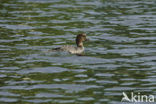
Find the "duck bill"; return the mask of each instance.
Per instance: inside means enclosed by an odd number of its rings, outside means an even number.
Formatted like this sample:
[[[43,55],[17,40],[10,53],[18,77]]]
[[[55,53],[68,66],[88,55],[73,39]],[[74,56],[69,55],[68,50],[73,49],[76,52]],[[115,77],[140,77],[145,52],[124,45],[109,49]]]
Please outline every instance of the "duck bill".
[[[89,39],[87,37],[85,41],[89,41]]]

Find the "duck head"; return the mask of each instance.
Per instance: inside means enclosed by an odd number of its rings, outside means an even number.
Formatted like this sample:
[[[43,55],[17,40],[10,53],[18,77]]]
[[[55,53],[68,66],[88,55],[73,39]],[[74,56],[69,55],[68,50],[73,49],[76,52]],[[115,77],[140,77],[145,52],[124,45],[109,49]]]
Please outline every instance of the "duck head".
[[[86,34],[84,33],[77,35],[76,40],[77,47],[83,47],[83,42],[89,40],[86,38]]]

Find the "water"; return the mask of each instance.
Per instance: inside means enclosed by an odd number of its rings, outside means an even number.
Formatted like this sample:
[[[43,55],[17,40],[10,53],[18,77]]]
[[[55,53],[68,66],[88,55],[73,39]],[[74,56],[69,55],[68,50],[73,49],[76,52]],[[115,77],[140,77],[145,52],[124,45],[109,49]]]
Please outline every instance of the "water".
[[[105,0],[25,0],[0,0],[0,79],[0,103],[3,104],[69,104],[120,104],[123,96],[122,92],[129,94],[133,92],[137,94],[139,92],[143,95],[152,95],[156,96],[156,1],[154,0]],[[91,40],[85,43],[85,56],[80,56],[68,54],[60,53],[47,52],[47,50],[66,44],[75,44],[74,40],[78,33],[88,33],[87,37]]]

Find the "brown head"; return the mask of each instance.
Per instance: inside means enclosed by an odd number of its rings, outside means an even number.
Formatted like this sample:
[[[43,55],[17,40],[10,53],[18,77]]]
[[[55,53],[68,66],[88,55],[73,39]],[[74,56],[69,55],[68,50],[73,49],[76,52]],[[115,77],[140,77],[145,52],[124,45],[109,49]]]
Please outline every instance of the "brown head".
[[[76,39],[76,43],[78,47],[83,47],[83,42],[86,41],[87,41],[86,34],[84,33],[77,35]]]

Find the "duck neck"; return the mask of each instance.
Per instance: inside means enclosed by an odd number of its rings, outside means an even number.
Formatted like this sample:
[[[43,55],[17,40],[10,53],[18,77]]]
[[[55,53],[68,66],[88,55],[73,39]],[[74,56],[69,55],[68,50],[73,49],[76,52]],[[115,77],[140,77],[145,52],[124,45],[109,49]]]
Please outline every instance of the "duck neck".
[[[77,47],[83,47],[83,43],[81,42],[77,44]]]

